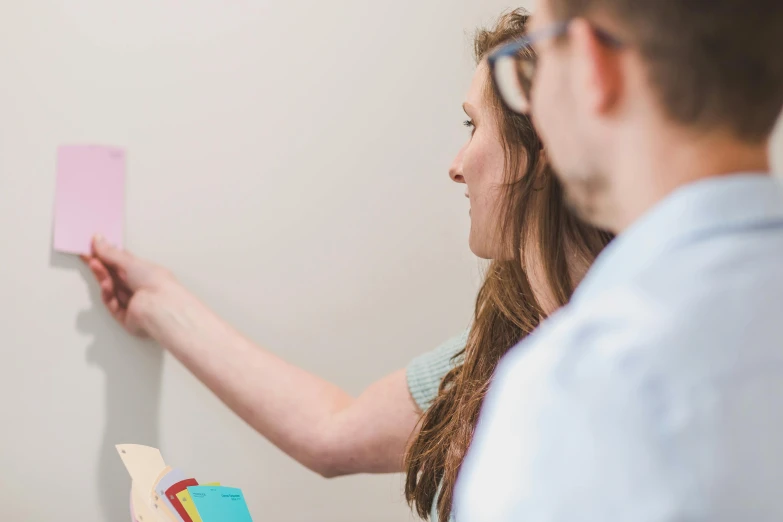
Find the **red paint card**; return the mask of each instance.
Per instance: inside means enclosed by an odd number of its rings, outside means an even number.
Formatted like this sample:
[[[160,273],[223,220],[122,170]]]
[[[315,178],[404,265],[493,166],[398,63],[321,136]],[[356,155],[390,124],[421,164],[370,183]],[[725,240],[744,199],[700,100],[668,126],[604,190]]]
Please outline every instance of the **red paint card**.
[[[177,494],[191,486],[198,486],[196,479],[191,478],[178,482],[166,490],[166,495],[173,506],[184,522],[193,522],[192,519],[182,505],[177,495]]]

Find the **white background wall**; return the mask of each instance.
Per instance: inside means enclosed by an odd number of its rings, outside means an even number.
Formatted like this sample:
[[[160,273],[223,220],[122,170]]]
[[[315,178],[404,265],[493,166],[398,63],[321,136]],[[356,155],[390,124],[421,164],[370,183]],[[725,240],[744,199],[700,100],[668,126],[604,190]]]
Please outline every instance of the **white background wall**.
[[[128,246],[171,267],[188,285],[243,331],[292,361],[355,392],[461,329],[468,322],[478,270],[466,246],[468,216],[462,189],[449,183],[446,167],[466,136],[459,107],[472,72],[467,30],[498,15],[506,0],[445,0],[378,2],[359,0],[279,2],[180,0],[7,0],[0,5],[0,223],[2,232],[0,382],[0,519],[19,521],[79,520],[85,522],[126,520],[128,479],[113,446],[120,442],[159,445],[168,461],[206,480],[217,480],[244,488],[256,519],[274,521],[401,521],[411,516],[400,499],[401,477],[360,477],[326,481],[299,467],[235,418],[176,362],[152,345],[130,340],[107,318],[79,261],[50,252],[56,146],[65,143],[99,142],[126,147],[130,158],[127,202]]]
[[[447,166],[467,135],[460,106],[473,70],[468,32],[499,14],[507,0],[288,1],[210,0],[6,0],[0,3],[0,293],[0,354],[0,519],[19,521],[127,521],[128,478],[113,445],[128,442],[161,446],[166,460],[202,478],[242,487],[258,521],[407,521],[410,512],[402,502],[400,476],[323,480],[282,455],[230,413],[177,363],[154,346],[129,339],[109,320],[77,259],[50,253],[56,146],[66,143],[104,143],[128,148],[127,236],[129,247],[172,268],[182,280],[244,332],[290,360],[355,392],[459,331],[468,323],[478,270],[467,248],[468,208],[462,189],[448,181]]]

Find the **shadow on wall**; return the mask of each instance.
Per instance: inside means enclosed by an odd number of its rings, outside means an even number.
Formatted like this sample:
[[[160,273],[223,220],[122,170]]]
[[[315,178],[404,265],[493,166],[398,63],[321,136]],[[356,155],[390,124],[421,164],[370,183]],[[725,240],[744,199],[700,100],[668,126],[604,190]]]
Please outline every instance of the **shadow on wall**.
[[[93,340],[86,350],[86,361],[99,367],[105,373],[105,424],[99,455],[94,498],[100,499],[103,521],[126,520],[129,516],[130,479],[115,448],[116,444],[126,443],[141,444],[159,447],[159,410],[162,375],[163,353],[157,346],[134,339],[119,327],[104,309],[100,297],[99,289],[86,266],[77,257],[51,252],[50,261],[52,267],[80,272],[89,286],[93,304],[92,308],[81,312],[77,320],[77,327],[80,332],[93,336]]]

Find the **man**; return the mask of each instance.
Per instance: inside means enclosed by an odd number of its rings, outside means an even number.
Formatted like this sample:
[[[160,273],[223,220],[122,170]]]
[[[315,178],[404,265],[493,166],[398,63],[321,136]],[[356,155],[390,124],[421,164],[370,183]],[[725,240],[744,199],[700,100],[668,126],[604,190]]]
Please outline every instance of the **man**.
[[[490,59],[496,84],[509,106],[532,114],[575,211],[587,220],[619,234],[590,272],[570,304],[508,355],[496,374],[456,491],[455,514],[458,522],[579,522],[783,521],[783,192],[769,174],[768,142],[783,103],[783,55],[780,42],[783,4],[777,0],[539,0],[528,41],[501,48]],[[538,61],[526,61],[519,49],[529,44],[538,53]]]

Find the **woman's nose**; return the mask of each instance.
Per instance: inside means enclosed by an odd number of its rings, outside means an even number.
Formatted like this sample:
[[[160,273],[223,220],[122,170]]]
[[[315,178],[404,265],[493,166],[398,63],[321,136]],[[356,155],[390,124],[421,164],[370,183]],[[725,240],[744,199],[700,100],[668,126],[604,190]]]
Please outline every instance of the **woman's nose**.
[[[464,148],[458,154],[454,160],[449,170],[449,175],[453,182],[465,184],[463,173],[463,160]]]

